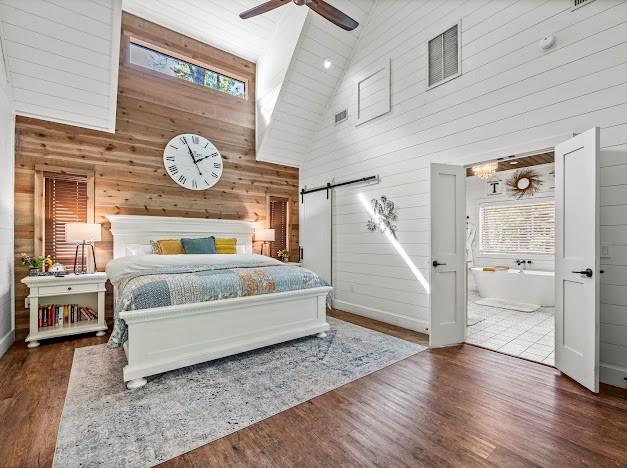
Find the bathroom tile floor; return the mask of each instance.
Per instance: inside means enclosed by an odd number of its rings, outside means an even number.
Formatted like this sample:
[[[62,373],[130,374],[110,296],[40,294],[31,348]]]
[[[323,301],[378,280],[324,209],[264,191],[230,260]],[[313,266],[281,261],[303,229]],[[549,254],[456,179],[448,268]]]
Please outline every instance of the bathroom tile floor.
[[[476,318],[480,317],[484,319],[467,328],[467,335],[466,342],[515,356],[554,366],[554,307],[543,307],[535,312],[529,313],[479,305],[474,303],[481,297],[469,293],[468,315]]]

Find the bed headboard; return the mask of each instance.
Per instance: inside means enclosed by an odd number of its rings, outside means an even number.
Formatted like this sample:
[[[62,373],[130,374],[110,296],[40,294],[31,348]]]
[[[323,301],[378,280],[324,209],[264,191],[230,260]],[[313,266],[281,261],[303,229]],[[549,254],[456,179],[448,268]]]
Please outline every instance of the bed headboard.
[[[252,242],[255,222],[232,220],[171,217],[131,215],[108,215],[107,219],[111,222],[111,233],[113,237],[113,259],[126,256],[126,244],[149,244],[151,240],[156,240],[187,237],[192,238],[206,237],[211,235],[224,238],[236,238],[239,246],[245,246],[245,253],[252,253]]]

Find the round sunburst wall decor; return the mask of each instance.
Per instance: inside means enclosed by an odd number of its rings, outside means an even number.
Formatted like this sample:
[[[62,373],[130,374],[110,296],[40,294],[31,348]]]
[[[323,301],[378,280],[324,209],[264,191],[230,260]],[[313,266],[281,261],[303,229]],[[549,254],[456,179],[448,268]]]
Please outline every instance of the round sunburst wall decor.
[[[512,193],[512,195],[518,199],[525,197],[530,197],[536,194],[540,189],[543,183],[542,179],[539,173],[533,169],[524,168],[516,171],[506,182],[507,186]]]

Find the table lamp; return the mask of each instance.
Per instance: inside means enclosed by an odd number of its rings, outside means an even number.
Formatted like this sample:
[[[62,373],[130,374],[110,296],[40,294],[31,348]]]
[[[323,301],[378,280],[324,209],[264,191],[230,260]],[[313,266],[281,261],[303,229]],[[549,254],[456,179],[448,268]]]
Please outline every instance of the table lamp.
[[[267,245],[268,254],[267,252],[265,255],[270,256],[269,247],[269,242],[275,242],[275,229],[264,228],[260,228],[255,230],[255,241],[263,241],[262,249],[261,250],[261,254],[264,255],[264,249]]]
[[[74,274],[83,274],[87,273],[87,264],[85,256],[85,248],[89,249],[91,246],[94,265],[94,270],[96,270],[96,265],[95,252],[93,242],[100,241],[101,239],[101,224],[83,223],[65,223],[65,238],[66,242],[77,242],[74,263]],[[77,260],[79,247],[81,247],[81,270],[77,273]]]

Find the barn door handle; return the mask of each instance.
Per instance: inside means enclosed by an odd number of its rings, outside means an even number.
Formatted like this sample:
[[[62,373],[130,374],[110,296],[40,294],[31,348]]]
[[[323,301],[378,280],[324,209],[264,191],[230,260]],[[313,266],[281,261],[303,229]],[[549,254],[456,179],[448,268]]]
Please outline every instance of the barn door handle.
[[[446,265],[446,263],[440,263],[436,260],[435,259],[432,263],[433,268],[434,267],[437,267],[441,265]]]
[[[580,271],[572,271],[572,273],[584,275],[589,278],[593,277],[593,273],[592,269],[588,268],[587,269]]]

